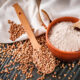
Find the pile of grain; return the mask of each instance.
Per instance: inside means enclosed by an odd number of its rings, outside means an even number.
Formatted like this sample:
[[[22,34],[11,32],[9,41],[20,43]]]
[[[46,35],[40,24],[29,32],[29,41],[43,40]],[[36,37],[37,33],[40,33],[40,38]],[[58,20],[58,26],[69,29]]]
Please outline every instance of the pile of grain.
[[[55,62],[55,58],[52,54],[52,51],[51,53],[47,47],[42,45],[40,49],[38,50],[34,50],[33,55],[33,62],[38,69],[40,71],[46,74],[52,73],[54,70],[56,66]]]
[[[61,23],[57,23],[54,27],[53,26],[49,34],[49,38],[50,42],[54,45],[53,46],[61,50],[66,51],[79,51],[80,49],[80,31],[75,30],[73,26],[72,28],[73,24],[72,22],[59,22]]]
[[[15,24],[13,21],[9,20],[8,21],[9,25],[10,23],[10,30],[9,31],[10,35],[10,39],[13,41],[14,41],[23,34],[25,33],[25,32],[22,25],[20,24]]]

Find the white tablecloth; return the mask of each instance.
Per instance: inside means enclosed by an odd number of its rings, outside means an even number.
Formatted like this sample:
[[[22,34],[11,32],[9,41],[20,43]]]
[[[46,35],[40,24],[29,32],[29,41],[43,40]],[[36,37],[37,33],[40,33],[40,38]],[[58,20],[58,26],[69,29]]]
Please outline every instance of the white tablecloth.
[[[71,16],[78,17],[79,19],[80,15],[80,0],[41,0],[41,1],[40,5],[36,3],[40,0],[0,0],[0,43],[10,43],[14,42],[9,39],[10,37],[10,35],[8,31],[9,31],[10,25],[8,24],[8,20],[11,20],[18,24],[20,24],[20,22],[13,7],[12,6],[13,4],[17,2],[21,6],[25,13],[25,14],[27,17],[29,21],[29,22],[34,29],[34,32],[36,36],[38,36],[46,32],[45,28],[42,25],[42,21],[47,27],[50,22],[49,20],[52,20],[59,17],[64,16]],[[28,38],[27,35],[28,34],[24,34],[17,39],[15,40],[17,41],[24,40]],[[47,15],[44,13],[45,11],[47,14]]]

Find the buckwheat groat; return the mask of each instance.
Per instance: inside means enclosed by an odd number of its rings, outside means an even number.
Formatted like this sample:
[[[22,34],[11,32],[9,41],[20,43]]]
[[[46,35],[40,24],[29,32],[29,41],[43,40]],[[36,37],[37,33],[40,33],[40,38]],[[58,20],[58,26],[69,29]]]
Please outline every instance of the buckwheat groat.
[[[49,49],[43,46],[40,47],[42,48],[38,50],[34,50],[33,53],[33,62],[38,69],[42,72],[46,74],[48,74],[52,72],[54,71],[52,70],[54,70],[56,66],[55,61],[55,57],[53,57],[52,53],[48,50]]]

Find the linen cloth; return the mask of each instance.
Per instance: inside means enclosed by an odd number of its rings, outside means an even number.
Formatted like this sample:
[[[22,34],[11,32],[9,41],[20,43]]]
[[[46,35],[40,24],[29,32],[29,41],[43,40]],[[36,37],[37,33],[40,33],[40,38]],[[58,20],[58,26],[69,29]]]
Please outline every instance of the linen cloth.
[[[46,32],[46,30],[43,26],[42,23],[44,23],[47,27],[50,23],[50,19],[51,21],[54,20],[56,18],[64,16],[71,16],[80,18],[80,0],[40,0],[42,1],[38,0],[0,0],[0,43],[12,43],[15,41],[12,41],[8,38],[10,38],[10,35],[8,31],[9,31],[10,27],[9,23],[8,25],[8,20],[11,20],[18,24],[20,24],[20,22],[14,9],[12,5],[15,3],[19,3],[19,4],[23,10],[28,19],[30,24],[33,29],[34,27],[34,32],[35,36],[38,36]],[[28,37],[27,34],[24,34],[22,35],[18,38],[17,38],[15,42],[18,41],[24,40],[29,38]],[[40,2],[40,4],[37,3]]]

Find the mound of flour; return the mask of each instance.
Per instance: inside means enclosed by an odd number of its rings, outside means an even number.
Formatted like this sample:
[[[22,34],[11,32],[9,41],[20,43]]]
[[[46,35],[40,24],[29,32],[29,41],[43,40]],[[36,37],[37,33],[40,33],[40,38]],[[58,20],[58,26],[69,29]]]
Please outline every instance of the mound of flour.
[[[49,39],[50,41],[54,46],[55,47],[61,50],[66,51],[76,51],[80,50],[80,31],[75,30],[73,26],[72,28],[73,24],[72,22],[62,22],[57,24],[53,27],[52,28],[49,34]]]

